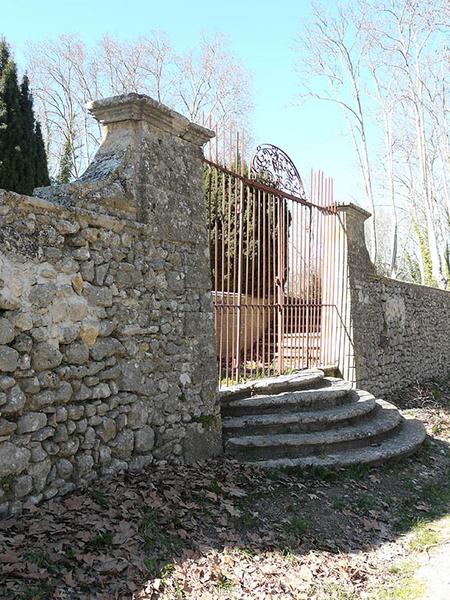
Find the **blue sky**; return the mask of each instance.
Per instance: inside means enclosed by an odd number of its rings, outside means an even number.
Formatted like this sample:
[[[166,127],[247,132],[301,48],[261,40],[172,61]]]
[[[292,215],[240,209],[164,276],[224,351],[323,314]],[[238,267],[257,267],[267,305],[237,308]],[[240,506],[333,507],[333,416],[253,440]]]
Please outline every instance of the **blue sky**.
[[[306,182],[311,168],[321,169],[335,180],[336,199],[342,201],[357,201],[362,197],[356,175],[357,171],[350,142],[345,133],[345,125],[335,106],[317,101],[300,104],[296,98],[298,87],[295,69],[295,40],[303,23],[310,18],[310,0],[231,0],[218,2],[199,0],[157,0],[0,0],[1,13],[0,30],[14,48],[19,65],[21,61],[21,52],[28,40],[38,41],[64,33],[79,33],[86,42],[94,41],[107,32],[127,39],[155,29],[165,31],[174,46],[180,50],[193,46],[203,32],[222,32],[227,36],[232,50],[253,76],[255,108],[252,123],[256,143],[273,143],[283,148],[293,159]]]

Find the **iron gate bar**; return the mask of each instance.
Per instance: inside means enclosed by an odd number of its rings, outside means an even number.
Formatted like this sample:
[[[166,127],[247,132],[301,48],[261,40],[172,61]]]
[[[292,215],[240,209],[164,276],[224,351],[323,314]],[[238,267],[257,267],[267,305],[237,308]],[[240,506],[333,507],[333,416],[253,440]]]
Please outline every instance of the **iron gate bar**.
[[[229,130],[226,136],[216,138],[209,146],[209,159],[205,158],[208,211],[214,293],[214,321],[217,337],[217,352],[219,379],[227,383],[262,375],[269,375],[316,365],[332,357],[336,302],[332,289],[336,278],[329,268],[329,244],[335,234],[325,217],[337,213],[333,200],[333,183],[321,173],[310,173],[310,197],[293,193],[282,184],[283,172],[278,173],[282,188],[258,180],[259,172],[248,173],[243,138]],[[290,162],[288,184],[296,173],[301,186],[293,187],[303,192],[302,182],[294,166]],[[219,161],[219,148],[223,158]]]

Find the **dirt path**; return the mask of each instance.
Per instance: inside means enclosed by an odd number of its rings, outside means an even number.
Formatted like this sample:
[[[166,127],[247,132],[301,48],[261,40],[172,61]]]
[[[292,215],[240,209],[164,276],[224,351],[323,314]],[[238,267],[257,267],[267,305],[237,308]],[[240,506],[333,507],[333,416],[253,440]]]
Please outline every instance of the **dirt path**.
[[[416,574],[417,578],[423,582],[426,590],[422,600],[448,600],[450,597],[450,517],[442,520],[434,524],[434,527],[438,528],[441,541],[438,546],[428,549],[427,556],[422,558],[423,564],[418,570]]]

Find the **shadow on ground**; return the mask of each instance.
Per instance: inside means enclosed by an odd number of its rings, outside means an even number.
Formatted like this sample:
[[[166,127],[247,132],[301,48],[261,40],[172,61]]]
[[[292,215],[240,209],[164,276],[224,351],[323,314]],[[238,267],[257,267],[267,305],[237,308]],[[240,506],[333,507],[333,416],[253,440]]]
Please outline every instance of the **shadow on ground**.
[[[99,598],[144,599],[286,598],[334,598],[342,600],[361,597],[378,583],[393,561],[405,557],[414,543],[426,545],[424,524],[450,512],[450,414],[448,399],[444,397],[419,402],[406,396],[403,404],[426,422],[430,437],[417,455],[398,463],[376,468],[357,467],[331,472],[322,470],[267,473],[223,459],[188,467],[167,467],[146,475],[134,476],[126,475],[109,482],[97,482],[89,489],[27,509],[22,516],[0,522],[0,598],[30,600]],[[405,532],[412,532],[407,546],[402,542]]]

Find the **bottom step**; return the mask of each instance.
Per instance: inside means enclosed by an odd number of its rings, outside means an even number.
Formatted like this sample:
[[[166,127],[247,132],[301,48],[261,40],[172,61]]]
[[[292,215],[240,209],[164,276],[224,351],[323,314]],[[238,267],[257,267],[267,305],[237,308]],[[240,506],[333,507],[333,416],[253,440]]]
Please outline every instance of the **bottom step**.
[[[319,456],[308,456],[292,458],[282,458],[249,462],[247,464],[269,469],[316,466],[334,468],[358,464],[376,465],[408,456],[418,450],[426,436],[425,428],[420,421],[412,419],[405,419],[400,427],[393,436],[375,445],[352,449],[346,449]]]

